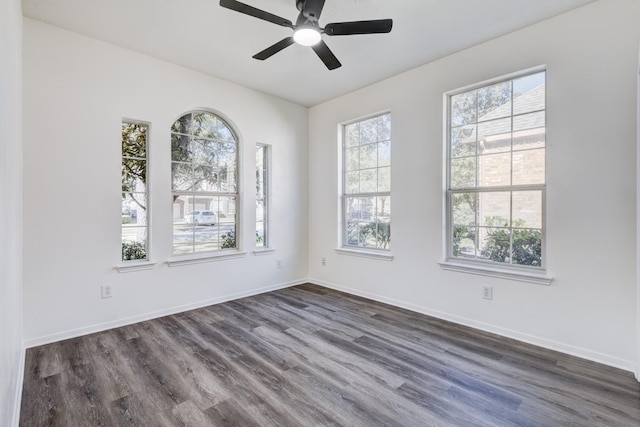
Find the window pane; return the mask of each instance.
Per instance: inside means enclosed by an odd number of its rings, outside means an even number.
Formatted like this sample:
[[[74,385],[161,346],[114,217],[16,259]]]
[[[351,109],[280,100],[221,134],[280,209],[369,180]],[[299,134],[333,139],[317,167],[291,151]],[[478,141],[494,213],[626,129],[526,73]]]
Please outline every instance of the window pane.
[[[360,178],[359,171],[355,171],[353,172],[347,172],[346,177],[346,186],[345,193],[348,194],[359,193],[359,184]]]
[[[513,152],[513,185],[520,185],[541,184],[545,184],[545,148],[539,149]]]
[[[527,130],[533,129],[544,130],[545,126],[545,111],[515,116],[514,115],[513,122],[513,127],[514,131],[518,131]]]
[[[468,125],[461,127],[455,128],[451,130],[451,156],[452,158],[476,155],[476,125]]]
[[[237,145],[234,143],[227,143],[229,142],[221,144],[220,149],[219,174],[220,191],[230,193],[237,193]]]
[[[385,141],[378,143],[378,167],[390,166],[391,162],[390,141]]]
[[[187,163],[180,163],[172,162],[172,189],[179,191],[188,191],[192,190],[194,181],[193,172],[191,164]]]
[[[467,225],[474,226],[476,225],[476,221],[478,201],[478,193],[454,193],[452,196],[453,220],[454,226],[459,225]]]
[[[378,141],[377,130],[377,118],[373,118],[360,122],[360,144],[374,143]]]
[[[195,199],[190,196],[174,196],[173,209],[173,255],[179,255],[193,252],[195,226],[192,219],[186,216],[196,211],[195,206]]]
[[[218,214],[219,223],[220,249],[226,249],[237,248],[236,235],[236,197],[220,197],[214,200],[214,209]]]
[[[146,192],[146,160],[126,158],[122,158],[121,176],[122,180],[122,192]]]
[[[147,227],[134,227],[130,228],[122,228],[122,261],[142,260],[146,260],[148,251],[147,244]]]
[[[172,160],[175,161],[186,162],[190,162],[191,160],[190,142],[191,140],[188,136],[182,135],[172,134],[171,139]]]
[[[265,247],[265,234],[264,223],[263,221],[260,221],[256,222],[256,247],[260,248]]]
[[[488,154],[507,151],[511,151],[511,118],[494,120],[478,124],[478,128],[479,154]]]
[[[390,183],[391,178],[390,175],[390,167],[378,168],[378,187],[377,192],[389,192],[391,188]]]
[[[360,155],[359,159],[360,163],[359,167],[362,169],[373,168],[377,167],[377,144],[374,143],[372,144],[361,145],[359,149]]]
[[[193,114],[193,134],[198,137],[210,139],[217,138],[217,120],[215,116],[209,113],[205,112],[198,112]]]
[[[511,192],[483,192],[478,195],[479,202],[478,213],[478,218],[481,226],[500,227],[510,227],[511,207]]]
[[[540,229],[542,228],[542,191],[517,191],[513,193],[513,227],[528,227]]]
[[[377,169],[370,169],[368,170],[364,170],[360,171],[360,192],[377,192]]]
[[[391,218],[391,210],[390,212],[391,204],[391,196],[381,196],[376,198],[376,217],[378,221],[383,222],[390,222]]]
[[[545,71],[514,80],[513,87],[514,94],[513,109],[513,114],[515,115],[533,111],[544,110],[546,102],[545,97]]]
[[[478,176],[479,186],[483,187],[511,185],[511,153],[503,153],[505,154],[500,154],[481,156],[478,159]]]
[[[480,256],[491,261],[503,263],[511,263],[511,250],[510,245],[511,233],[508,228],[492,228],[480,227],[479,230],[480,252]]]
[[[391,139],[391,114],[386,114],[378,117],[378,141],[387,141]]]
[[[147,131],[147,126],[135,123],[130,123],[124,122],[122,125],[122,157],[146,158]]]
[[[146,193],[123,193],[122,198],[122,222],[123,228],[134,226],[147,225],[147,206]]]
[[[194,180],[193,191],[211,192],[215,192],[219,191],[218,172],[217,167],[213,167],[210,165],[194,165]]]
[[[542,247],[541,230],[529,229],[513,229],[513,249],[512,258],[514,264],[539,267],[542,265]]]
[[[475,123],[477,118],[477,91],[472,91],[457,95],[451,97],[451,126],[459,126],[467,124]]]
[[[171,129],[172,132],[186,134],[192,134],[192,114],[186,114],[174,122]]]
[[[228,126],[221,120],[217,118],[217,138],[222,142],[226,142],[230,143],[237,144],[237,140],[234,133],[229,126]]]
[[[347,222],[347,245],[359,246],[361,245],[360,228],[360,223]]]
[[[453,228],[453,255],[458,256],[471,258],[475,258],[477,253],[477,247],[476,242],[477,230],[475,227],[454,225]]]
[[[476,157],[468,157],[470,158],[451,159],[451,188],[461,188],[476,187]]]
[[[504,82],[498,84],[482,88],[478,90],[478,122],[511,116],[511,82]]]
[[[351,171],[359,169],[359,165],[360,147],[352,147],[354,148],[349,148],[345,150],[346,159],[345,163],[347,171]]]
[[[356,123],[345,126],[346,144],[347,147],[352,147],[360,145],[360,123]]]

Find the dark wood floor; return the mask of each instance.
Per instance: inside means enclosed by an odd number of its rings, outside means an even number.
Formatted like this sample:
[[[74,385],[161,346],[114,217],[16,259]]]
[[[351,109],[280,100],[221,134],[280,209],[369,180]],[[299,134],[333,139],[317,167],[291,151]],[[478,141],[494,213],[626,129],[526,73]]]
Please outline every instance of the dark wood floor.
[[[27,351],[20,426],[37,426],[297,426],[336,425],[345,426],[468,426],[640,426],[640,386],[630,373],[313,285],[304,285],[34,348]]]

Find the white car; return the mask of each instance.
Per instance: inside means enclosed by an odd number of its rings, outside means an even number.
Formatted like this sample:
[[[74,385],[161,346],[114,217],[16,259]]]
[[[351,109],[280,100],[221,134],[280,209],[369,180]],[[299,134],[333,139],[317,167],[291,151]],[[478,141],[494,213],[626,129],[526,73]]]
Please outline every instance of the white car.
[[[202,225],[215,225],[217,221],[216,215],[213,211],[205,210],[200,211],[195,211],[191,212],[185,216],[185,223],[189,224]]]

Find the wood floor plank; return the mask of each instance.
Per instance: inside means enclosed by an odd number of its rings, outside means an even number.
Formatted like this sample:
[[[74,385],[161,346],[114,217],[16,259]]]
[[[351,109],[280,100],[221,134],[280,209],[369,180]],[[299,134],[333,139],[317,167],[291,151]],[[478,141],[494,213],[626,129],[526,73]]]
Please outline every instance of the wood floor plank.
[[[52,426],[345,426],[603,426],[640,427],[640,386],[631,373],[359,297],[310,284],[306,284],[29,349],[26,354],[20,425],[27,427]]]

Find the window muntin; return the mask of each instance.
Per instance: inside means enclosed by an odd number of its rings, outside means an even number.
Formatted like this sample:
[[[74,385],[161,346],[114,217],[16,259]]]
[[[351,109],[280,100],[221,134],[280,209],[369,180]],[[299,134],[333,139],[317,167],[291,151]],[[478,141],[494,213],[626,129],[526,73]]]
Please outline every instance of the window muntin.
[[[236,248],[238,185],[237,181],[238,149],[238,140],[230,125],[217,115],[204,111],[194,111],[184,115],[175,121],[171,129],[173,220],[173,255],[182,255]]]
[[[148,242],[149,230],[149,197],[147,181],[148,173],[148,142],[149,126],[145,124],[131,121],[123,121],[121,128],[121,150],[122,154],[121,177],[122,204],[121,209],[122,224],[121,231],[122,261],[133,261],[148,260],[149,246]]]
[[[448,239],[447,258],[488,263],[503,266],[507,265],[540,269],[544,266],[543,242],[544,234],[544,222],[546,133],[545,114],[545,71],[541,71],[448,96],[448,180],[447,199]]]
[[[269,190],[269,172],[270,166],[269,162],[270,146],[262,144],[257,144],[256,149],[256,248],[268,248],[269,246]]]
[[[387,113],[345,125],[343,129],[343,184],[342,207],[343,246],[353,248],[390,250],[391,204],[391,115]]]

